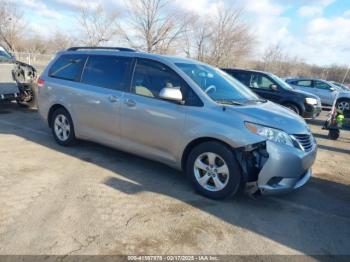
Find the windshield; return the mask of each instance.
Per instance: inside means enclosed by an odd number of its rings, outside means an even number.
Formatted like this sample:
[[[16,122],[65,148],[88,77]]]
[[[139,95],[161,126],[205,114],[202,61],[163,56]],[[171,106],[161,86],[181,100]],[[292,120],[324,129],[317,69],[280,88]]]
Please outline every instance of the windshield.
[[[175,64],[185,73],[213,100],[219,103],[236,104],[241,104],[253,101],[262,101],[259,97],[248,88],[232,77],[219,69],[207,65],[199,64],[177,63]]]
[[[2,48],[0,48],[0,61],[5,61],[12,60],[12,56]]]
[[[332,84],[341,89],[345,91],[349,91],[350,89],[347,87],[339,83],[335,82],[331,82]]]
[[[287,83],[283,80],[277,76],[273,74],[269,74],[269,75],[278,85],[287,90],[294,90],[294,88],[292,87]]]

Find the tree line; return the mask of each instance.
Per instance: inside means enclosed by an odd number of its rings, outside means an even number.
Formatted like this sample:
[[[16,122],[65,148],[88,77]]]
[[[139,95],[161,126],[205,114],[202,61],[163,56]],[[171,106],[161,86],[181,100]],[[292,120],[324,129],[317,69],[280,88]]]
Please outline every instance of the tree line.
[[[347,69],[345,66],[333,65],[325,67],[309,64],[297,57],[291,57],[278,45],[273,45],[267,48],[260,59],[254,59],[252,54],[259,43],[253,37],[253,28],[245,19],[244,8],[231,4],[220,4],[214,12],[202,16],[181,10],[170,0],[140,0],[126,1],[122,11],[107,9],[101,4],[93,5],[86,1],[76,11],[76,24],[77,32],[73,35],[57,30],[47,38],[38,35],[28,34],[30,30],[21,7],[17,2],[6,0],[0,0],[0,43],[12,51],[45,54],[50,54],[74,45],[100,46],[107,45],[115,45],[126,46],[152,53],[167,54],[178,54],[214,65],[218,67],[241,67],[268,71],[283,77],[292,76],[309,76],[342,82]],[[350,74],[344,81],[350,83]]]

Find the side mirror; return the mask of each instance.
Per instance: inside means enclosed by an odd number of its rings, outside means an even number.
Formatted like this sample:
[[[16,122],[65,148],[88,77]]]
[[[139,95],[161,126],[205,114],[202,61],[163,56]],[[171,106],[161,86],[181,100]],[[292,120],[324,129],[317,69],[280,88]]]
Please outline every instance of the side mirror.
[[[278,90],[278,88],[276,84],[271,84],[270,87],[271,90],[276,91]]]
[[[332,92],[336,91],[336,88],[332,87],[331,86],[329,90]]]
[[[174,88],[164,88],[160,91],[159,96],[160,98],[166,100],[178,102],[182,102],[183,100],[182,91],[181,93],[180,89]]]

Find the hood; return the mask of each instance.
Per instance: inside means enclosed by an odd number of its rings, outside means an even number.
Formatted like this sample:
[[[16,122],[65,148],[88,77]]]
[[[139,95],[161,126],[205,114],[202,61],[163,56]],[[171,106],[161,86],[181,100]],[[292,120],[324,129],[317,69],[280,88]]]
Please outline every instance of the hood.
[[[304,134],[309,133],[309,129],[306,123],[303,118],[296,114],[292,111],[284,107],[269,101],[266,102],[252,105],[236,106],[227,106],[227,111],[234,113],[239,113],[242,120],[278,129],[282,130],[289,134]]]
[[[308,92],[295,89],[293,89],[293,91],[288,90],[288,91],[300,94],[304,96],[304,97],[308,97],[312,98],[319,99],[319,97],[313,94]]]

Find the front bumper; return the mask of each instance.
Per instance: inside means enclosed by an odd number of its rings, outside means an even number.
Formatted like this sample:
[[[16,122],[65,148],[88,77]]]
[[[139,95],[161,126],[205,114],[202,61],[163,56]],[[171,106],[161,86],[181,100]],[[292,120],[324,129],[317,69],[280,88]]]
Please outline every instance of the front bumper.
[[[19,95],[19,93],[11,93],[9,94],[0,94],[0,101],[9,101],[16,100]]]
[[[256,186],[262,195],[286,193],[303,186],[311,178],[311,167],[316,159],[317,149],[317,144],[314,142],[312,149],[308,152],[296,148],[267,141],[266,144],[266,149],[269,155],[268,159],[260,171],[258,177]]]
[[[313,105],[306,104],[305,106],[305,110],[303,114],[303,117],[306,118],[315,118],[319,116],[322,110],[322,108],[321,104]]]

